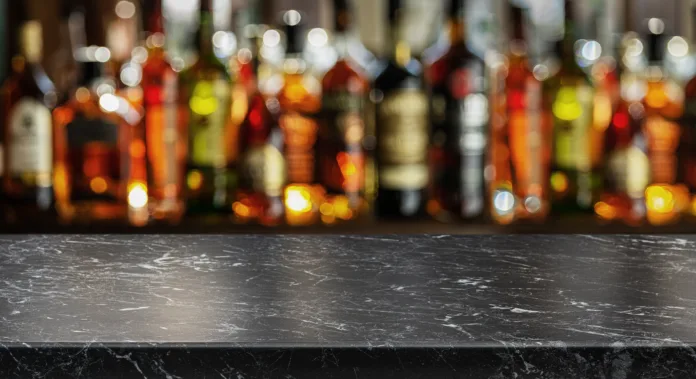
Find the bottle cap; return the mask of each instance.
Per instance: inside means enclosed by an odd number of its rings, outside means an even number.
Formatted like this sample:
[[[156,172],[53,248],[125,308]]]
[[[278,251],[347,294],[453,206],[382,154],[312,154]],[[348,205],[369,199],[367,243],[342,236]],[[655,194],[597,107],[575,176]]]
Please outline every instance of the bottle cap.
[[[304,46],[304,37],[303,33],[302,17],[301,13],[296,10],[288,10],[283,15],[284,30],[286,37],[286,54],[292,54],[301,53]]]

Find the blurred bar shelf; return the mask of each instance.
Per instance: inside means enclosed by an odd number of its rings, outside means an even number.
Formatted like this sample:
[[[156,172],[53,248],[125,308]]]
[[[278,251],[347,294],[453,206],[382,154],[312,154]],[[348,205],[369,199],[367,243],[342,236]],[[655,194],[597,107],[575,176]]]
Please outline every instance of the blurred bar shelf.
[[[692,378],[696,368],[696,291],[694,287],[696,236],[445,236],[269,236],[153,235],[77,236],[0,235],[0,363],[1,378],[319,378],[565,378]]]

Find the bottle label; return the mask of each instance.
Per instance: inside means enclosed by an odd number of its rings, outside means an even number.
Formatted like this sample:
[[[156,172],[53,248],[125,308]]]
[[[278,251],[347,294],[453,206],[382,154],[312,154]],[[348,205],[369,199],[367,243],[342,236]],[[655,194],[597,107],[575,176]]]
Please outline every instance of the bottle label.
[[[364,111],[364,99],[360,96],[343,91],[325,94],[323,98],[323,121],[319,135],[320,142],[318,143],[319,163],[320,168],[319,172],[321,184],[329,190],[341,192],[360,192],[364,187],[364,157],[362,144],[365,132]]]
[[[593,98],[592,89],[586,85],[568,86],[560,88],[553,103],[553,111],[555,122],[554,128],[555,138],[555,162],[557,166],[563,169],[585,171],[589,171],[591,167],[590,133],[592,125],[592,110]]]
[[[317,137],[318,126],[314,120],[301,114],[292,112],[285,114],[280,117],[280,126],[284,133],[286,160],[287,160],[288,180],[291,183],[314,183],[314,166],[315,162],[314,151],[314,147]]]
[[[655,183],[674,184],[677,178],[677,162],[676,151],[680,142],[681,132],[679,125],[660,116],[651,116],[646,119],[645,124],[645,129],[648,142],[648,149],[650,161],[652,181]]]
[[[71,199],[76,200],[87,200],[94,199],[116,201],[122,189],[120,181],[126,174],[129,164],[127,160],[128,154],[121,154],[117,146],[125,146],[129,144],[124,140],[119,145],[119,126],[105,119],[89,119],[79,114],[73,121],[66,126],[68,145],[68,159],[71,170]]]
[[[545,182],[543,176],[545,171],[543,154],[542,107],[542,93],[541,83],[531,77],[527,82],[523,94],[516,94],[525,99],[524,107],[510,110],[509,124],[510,128],[510,143],[512,160],[515,170],[516,180],[521,189],[525,190],[532,184],[543,186]]]
[[[382,187],[392,189],[417,189],[425,187],[428,181],[427,157],[429,140],[428,135],[428,99],[425,93],[418,90],[401,90],[387,95],[379,105],[377,113],[378,117],[377,131],[379,168],[379,183]]]
[[[9,124],[10,131],[8,148],[9,152],[8,170],[11,174],[16,175],[31,173],[50,173],[52,169],[52,119],[50,110],[38,101],[30,98],[23,98],[12,108]]]
[[[608,162],[608,167],[607,178],[610,179],[616,190],[620,192],[624,192],[632,198],[641,198],[650,181],[650,163],[646,154],[636,146],[631,146],[626,148],[617,150],[610,155]]]
[[[276,147],[271,144],[266,144],[260,146],[252,147],[247,153],[243,160],[245,169],[244,174],[252,189],[256,192],[265,194],[269,196],[280,196],[285,183],[286,175],[285,159],[282,154]]]
[[[189,104],[191,112],[190,116],[189,139],[189,161],[195,165],[206,166],[224,166],[226,162],[226,154],[224,144],[226,127],[229,120],[230,106],[230,84],[226,81],[221,79],[212,81],[198,81],[193,89]]]
[[[160,104],[148,106],[146,110],[145,121],[147,152],[151,169],[149,175],[156,190],[163,190],[165,196],[174,196],[181,173],[179,168],[180,154],[177,147],[180,142],[178,111],[178,106],[176,102],[176,75],[166,75],[162,84],[162,95]]]

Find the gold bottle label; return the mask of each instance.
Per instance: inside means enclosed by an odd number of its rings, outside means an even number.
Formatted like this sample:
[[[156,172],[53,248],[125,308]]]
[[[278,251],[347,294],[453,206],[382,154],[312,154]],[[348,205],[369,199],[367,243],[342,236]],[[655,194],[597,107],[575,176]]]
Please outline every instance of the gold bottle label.
[[[357,192],[364,188],[364,157],[362,145],[365,133],[364,110],[364,99],[360,96],[343,91],[325,94],[323,99],[322,110],[323,121],[320,136],[319,150],[320,180],[321,184],[334,191]]]
[[[23,98],[13,107],[9,120],[9,155],[8,170],[13,175],[40,174],[50,173],[52,169],[52,118],[50,110],[37,100],[29,98]]]
[[[284,133],[286,160],[287,160],[288,180],[291,183],[314,183],[314,147],[317,136],[318,126],[314,120],[298,113],[288,113],[281,116],[280,121],[280,126]]]
[[[646,119],[645,124],[645,130],[648,141],[648,146],[651,169],[652,182],[656,183],[671,184],[675,183],[677,176],[677,163],[676,150],[679,144],[681,136],[681,131],[679,125],[660,116],[651,116]]]
[[[414,189],[426,187],[428,180],[427,155],[428,151],[428,99],[425,93],[418,90],[402,90],[387,95],[378,107],[378,117],[377,132],[379,168],[379,185],[385,188],[396,189]]]
[[[226,154],[224,145],[225,129],[229,120],[230,104],[230,84],[226,81],[221,79],[212,81],[198,81],[193,90],[189,105],[191,112],[191,119],[189,131],[189,160],[196,165],[221,167],[226,164]]]
[[[245,169],[244,173],[249,181],[252,189],[256,192],[265,194],[269,196],[280,196],[286,179],[286,171],[285,160],[281,152],[274,146],[270,144],[254,147],[249,150],[243,160]]]
[[[570,170],[590,171],[591,166],[590,133],[592,125],[592,101],[593,96],[592,89],[586,85],[566,86],[559,89],[553,104],[555,142],[555,162],[558,167]]]

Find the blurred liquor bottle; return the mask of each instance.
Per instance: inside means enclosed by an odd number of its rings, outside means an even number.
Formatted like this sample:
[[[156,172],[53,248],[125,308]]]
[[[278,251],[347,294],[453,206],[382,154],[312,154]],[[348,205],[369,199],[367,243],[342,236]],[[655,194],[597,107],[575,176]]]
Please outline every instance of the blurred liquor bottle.
[[[0,98],[3,104],[0,108],[2,124],[4,125],[4,155],[3,160],[6,171],[2,183],[4,198],[11,205],[8,216],[11,218],[36,219],[38,215],[53,209],[53,125],[51,113],[58,99],[54,86],[40,65],[43,47],[41,23],[33,20],[24,23],[21,28],[20,37],[20,54],[14,57],[12,61],[13,71],[0,90]]]
[[[234,128],[231,118],[231,94],[232,82],[226,68],[214,54],[212,43],[214,31],[212,12],[212,0],[202,0],[200,11],[200,23],[196,37],[196,45],[198,57],[195,63],[180,75],[181,91],[180,99],[186,108],[189,115],[188,130],[188,148],[186,174],[187,198],[187,213],[231,213],[233,197],[237,187],[236,157],[231,155],[232,146],[228,146],[228,134],[232,133]]]
[[[261,62],[260,49],[263,43],[263,26],[249,25],[250,38],[251,42],[248,57],[252,75],[248,80],[248,85],[254,88],[249,97],[249,110],[241,127],[239,135],[240,165],[240,183],[236,201],[233,206],[236,219],[240,222],[247,223],[251,222],[263,225],[276,225],[282,223],[284,214],[282,196],[287,174],[285,158],[282,152],[284,145],[284,135],[278,122],[280,107],[278,100],[272,97],[266,98],[259,90],[257,84],[258,71]]]
[[[55,85],[60,97],[60,103],[66,100],[66,96],[74,89],[79,76],[78,69],[78,65],[74,58],[73,53],[77,48],[86,46],[85,36],[75,32],[80,29],[78,25],[85,23],[78,18],[82,17],[82,13],[74,12],[75,8],[74,4],[75,0],[62,0],[60,3],[59,36],[59,44],[57,49],[50,59],[49,68],[50,72],[59,73],[55,78]]]
[[[645,192],[647,212],[647,218],[650,223],[658,225],[677,221],[688,205],[688,191],[684,185],[678,184],[678,160],[677,153],[682,135],[681,127],[675,120],[681,117],[683,108],[680,98],[681,90],[673,80],[668,77],[663,67],[663,58],[665,49],[664,38],[665,25],[662,19],[653,18],[648,21],[648,66],[644,73],[647,84],[647,92],[643,100],[645,111],[644,132],[646,136],[650,169],[650,185]]]
[[[634,52],[629,50],[639,42],[635,35],[629,33],[624,36],[620,33],[630,31],[629,1],[608,1],[607,12],[617,6],[624,14],[624,25],[622,29],[617,28],[616,21],[608,20],[609,24],[602,38],[602,50],[608,52],[592,69],[592,76],[599,90],[611,99],[611,117],[604,133],[604,144],[603,191],[599,201],[594,206],[595,212],[600,219],[610,221],[618,221],[631,225],[640,224],[645,218],[646,213],[644,194],[650,179],[650,171],[647,153],[647,143],[643,128],[645,110],[641,101],[645,94],[643,90],[645,82],[637,79],[626,66],[626,55]],[[595,120],[596,126],[606,110],[596,105],[595,110]]]
[[[284,134],[284,150],[288,173],[288,183],[284,192],[284,200],[286,221],[291,225],[302,225],[313,224],[319,221],[319,210],[324,194],[323,188],[316,182],[316,166],[315,147],[318,131],[316,118],[321,106],[321,84],[312,76],[306,73],[307,63],[302,56],[304,42],[306,38],[302,21],[302,16],[297,10],[288,10],[283,16],[286,39],[286,55],[283,63],[284,83],[278,94],[281,112],[279,122]]]
[[[548,185],[550,167],[551,149],[552,118],[548,112],[543,112],[542,83],[548,73],[546,66],[540,65],[536,77],[530,65],[529,46],[525,37],[525,9],[509,4],[508,9],[512,22],[512,30],[507,57],[507,76],[505,81],[506,109],[507,118],[503,130],[494,133],[493,162],[501,161],[496,167],[492,198],[493,219],[501,223],[508,223],[517,219],[526,219],[543,222],[550,209],[550,197]]]
[[[686,82],[684,93],[684,113],[681,121],[681,128],[682,134],[679,152],[679,178],[688,188],[691,198],[689,211],[692,217],[696,215],[696,75]],[[696,41],[696,6],[690,9],[690,16],[692,27],[692,31],[691,42]]]
[[[467,48],[465,17],[464,13],[466,1],[462,0],[451,0],[448,10],[449,48],[427,68],[426,75],[431,92],[430,101],[430,113],[432,128],[432,167],[431,198],[428,203],[428,211],[434,218],[444,221],[461,218],[468,219],[479,219],[484,215],[485,201],[484,160],[487,143],[489,114],[484,61]]]
[[[392,39],[393,52],[382,72],[374,80],[376,111],[376,122],[378,187],[376,203],[376,211],[379,218],[418,218],[426,215],[427,190],[429,180],[428,163],[429,129],[429,102],[422,75],[422,66],[412,55],[408,42],[401,37],[400,30],[401,26],[402,0],[390,0],[388,13]]]
[[[588,77],[576,61],[575,44],[578,39],[575,29],[574,8],[578,2],[571,0],[565,0],[565,30],[563,40],[556,42],[556,53],[561,61],[559,71],[552,77],[545,81],[550,96],[544,104],[553,113],[553,161],[550,182],[553,195],[553,212],[590,211],[599,195],[601,180],[599,169],[601,162],[599,157],[592,155],[593,112],[594,90]]]
[[[55,136],[55,168],[54,181],[57,211],[62,222],[73,222],[86,223],[106,221],[127,222],[134,225],[142,225],[147,222],[147,191],[145,184],[132,178],[132,162],[130,152],[133,147],[132,133],[140,121],[141,115],[127,100],[116,95],[113,81],[104,77],[104,62],[90,60],[83,56],[80,65],[80,78],[77,89],[72,92],[66,103],[54,110]],[[104,54],[104,50],[99,50],[96,55]]]
[[[167,59],[165,48],[166,37],[162,9],[162,0],[151,0],[143,3],[145,34],[144,46],[147,52],[147,57],[141,66],[142,72],[141,86],[143,93],[143,104],[144,116],[136,137],[137,141],[134,146],[143,147],[131,152],[135,159],[145,159],[146,179],[151,213],[153,220],[174,223],[179,221],[184,211],[183,189],[186,146],[186,130],[187,114],[186,109],[179,100],[178,76]]]
[[[353,61],[348,52],[349,44],[348,34],[351,28],[351,13],[347,0],[334,0],[334,37],[333,44],[338,54],[338,59],[334,66],[326,73],[322,81],[322,106],[316,153],[318,182],[326,191],[324,202],[320,207],[321,218],[324,223],[331,224],[337,221],[355,219],[368,205],[365,199],[365,156],[363,146],[365,131],[365,104],[369,90],[368,80],[357,63]]]
[[[105,67],[105,72],[109,75],[115,78],[119,89],[123,89],[124,95],[129,92],[124,90],[128,87],[133,86],[133,79],[129,77],[129,71],[124,71],[130,64],[131,56],[137,40],[138,22],[139,17],[136,17],[137,9],[132,0],[123,0],[118,2],[115,8],[115,16],[107,23],[105,32],[106,42],[106,46],[109,50],[110,54],[110,58],[108,63]],[[144,8],[149,6],[149,0],[143,4]]]

